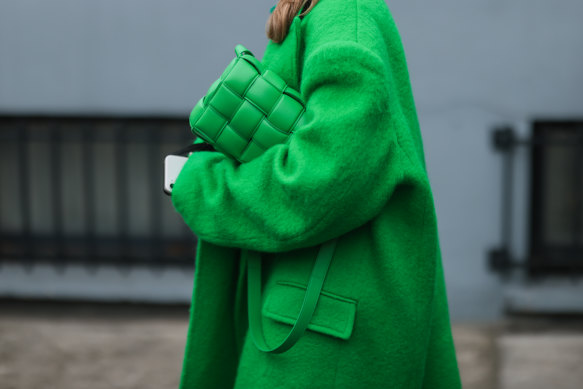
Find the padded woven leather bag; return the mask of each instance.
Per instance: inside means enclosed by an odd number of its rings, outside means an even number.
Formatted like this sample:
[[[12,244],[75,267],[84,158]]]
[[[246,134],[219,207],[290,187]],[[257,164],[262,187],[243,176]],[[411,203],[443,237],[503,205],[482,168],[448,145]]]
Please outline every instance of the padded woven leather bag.
[[[262,65],[249,50],[240,44],[235,47],[236,58],[232,60],[219,79],[213,83],[204,97],[198,101],[191,113],[189,119],[192,132],[219,151],[240,162],[247,162],[257,157],[270,147],[278,144],[287,142],[304,116],[305,106],[300,93],[290,88],[282,78],[270,70],[264,70]],[[298,317],[289,334],[277,347],[271,348],[267,345],[262,331],[261,278],[261,252],[243,249],[243,258],[247,257],[249,326],[252,339],[260,351],[275,353],[283,353],[294,345],[308,327],[315,310],[324,281],[337,243],[337,238],[322,244],[317,256]],[[191,146],[190,150],[204,150],[204,144],[196,144]]]
[[[192,132],[214,147],[215,149],[240,162],[247,162],[262,154],[265,150],[274,145],[287,142],[297,124],[302,120],[305,109],[305,105],[299,92],[289,87],[281,77],[269,70],[264,70],[263,66],[245,46],[239,44],[235,48],[236,57],[231,61],[218,80],[211,85],[205,96],[198,101],[191,113],[189,120]]]

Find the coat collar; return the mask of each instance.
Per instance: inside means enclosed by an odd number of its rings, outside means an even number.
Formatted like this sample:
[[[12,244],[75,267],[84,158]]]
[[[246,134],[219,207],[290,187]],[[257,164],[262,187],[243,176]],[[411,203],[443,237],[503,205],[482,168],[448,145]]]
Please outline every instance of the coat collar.
[[[273,71],[285,80],[289,86],[299,91],[300,78],[299,69],[300,62],[301,26],[302,19],[298,16],[294,17],[291,24],[286,38],[280,43],[269,40],[265,50],[261,61],[265,68]]]

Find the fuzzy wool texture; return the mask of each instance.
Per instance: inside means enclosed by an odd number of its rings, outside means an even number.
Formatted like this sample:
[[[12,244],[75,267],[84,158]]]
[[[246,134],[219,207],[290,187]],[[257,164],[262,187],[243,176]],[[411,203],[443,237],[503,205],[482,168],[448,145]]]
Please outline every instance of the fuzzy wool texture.
[[[217,388],[392,388],[455,389],[461,387],[450,323],[433,196],[425,166],[422,141],[402,43],[388,7],[383,0],[320,0],[307,16],[294,19],[286,39],[279,44],[269,41],[261,63],[281,76],[305,98],[307,119],[287,143],[273,146],[258,158],[242,165],[217,152],[201,151],[190,156],[175,184],[172,195],[173,205],[199,240],[196,254],[194,284],[180,389]],[[246,249],[263,252],[263,328],[268,345],[275,345],[287,335],[299,309],[320,244],[336,237],[340,238],[323,289],[326,299],[317,307],[310,327],[290,350],[280,355],[258,351],[247,331],[246,284]]]

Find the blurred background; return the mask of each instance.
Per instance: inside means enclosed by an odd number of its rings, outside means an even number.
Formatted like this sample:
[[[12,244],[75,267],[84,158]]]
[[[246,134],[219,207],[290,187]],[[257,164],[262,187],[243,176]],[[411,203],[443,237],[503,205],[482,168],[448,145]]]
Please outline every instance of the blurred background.
[[[202,2],[181,0],[158,1],[1,0],[0,5],[0,389],[53,388],[177,388],[181,371],[193,277],[195,240],[162,191],[162,157],[192,140],[187,121],[190,110],[233,57],[235,44],[242,43],[261,59],[266,44],[265,23],[276,0]],[[583,381],[583,122],[583,2],[575,0],[492,0],[427,2],[398,0],[387,2],[400,31],[406,53],[436,207],[451,317],[462,378],[465,389],[580,388]]]

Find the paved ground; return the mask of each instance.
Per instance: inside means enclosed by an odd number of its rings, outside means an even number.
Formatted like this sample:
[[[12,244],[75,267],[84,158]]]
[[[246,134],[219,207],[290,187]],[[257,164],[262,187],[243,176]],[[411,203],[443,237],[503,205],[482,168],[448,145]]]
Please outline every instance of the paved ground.
[[[506,325],[505,331],[497,338],[499,362],[499,389],[578,389],[583,388],[583,321],[576,317],[564,317],[560,320],[524,318],[510,322]]]
[[[0,389],[110,389],[114,388],[169,389],[178,387],[189,307],[162,308],[158,307],[126,307],[122,306],[89,308],[75,307],[53,307],[32,306],[27,309],[12,306],[8,309],[1,307],[0,322]]]
[[[25,304],[3,301],[0,305],[0,389],[103,389],[108,388],[175,389],[178,385],[188,317],[188,306],[165,307],[155,306],[48,304]],[[530,317],[510,320],[493,324],[454,324],[454,335],[460,368],[465,389],[573,389],[583,387],[583,321],[575,318],[553,320]]]

